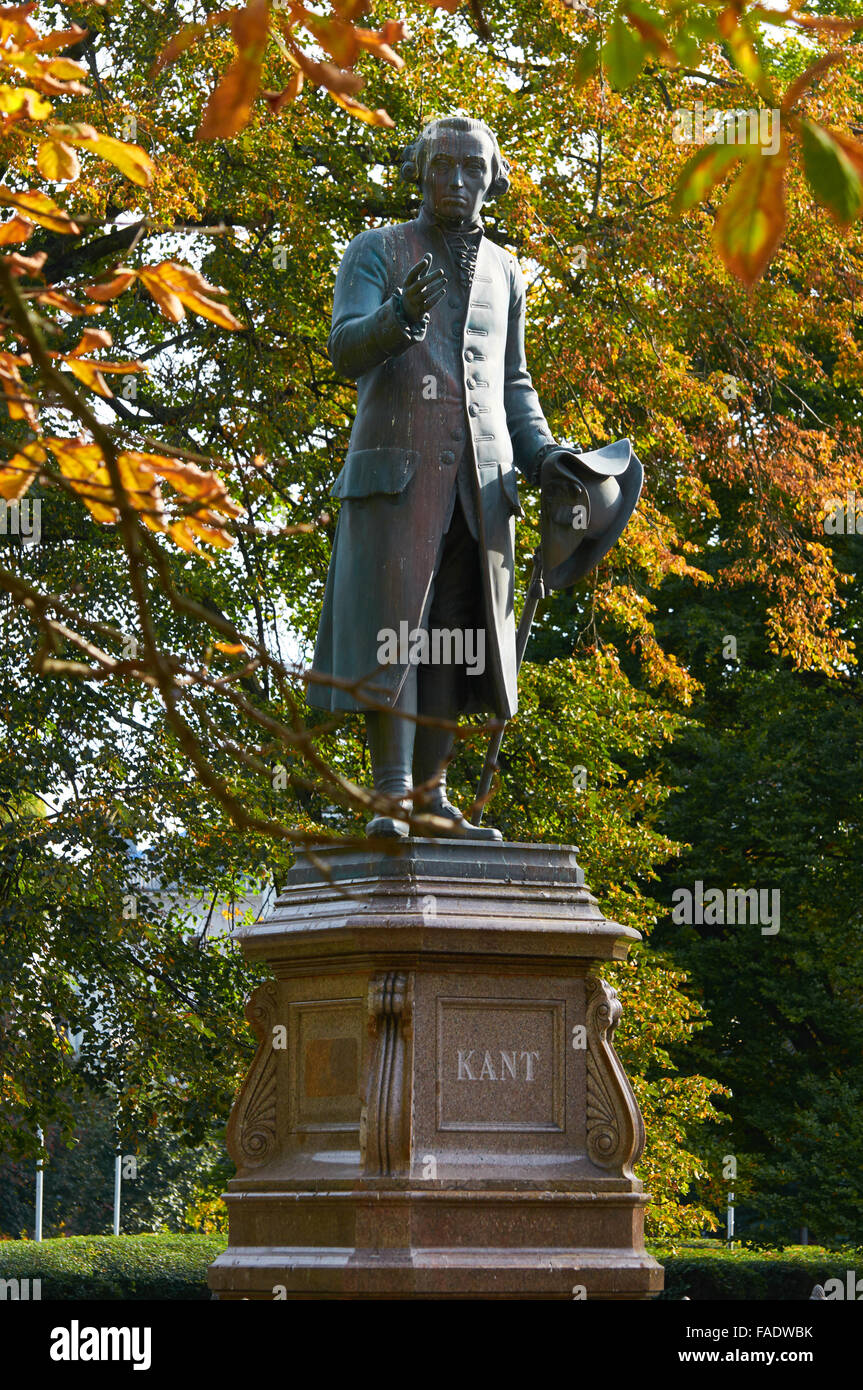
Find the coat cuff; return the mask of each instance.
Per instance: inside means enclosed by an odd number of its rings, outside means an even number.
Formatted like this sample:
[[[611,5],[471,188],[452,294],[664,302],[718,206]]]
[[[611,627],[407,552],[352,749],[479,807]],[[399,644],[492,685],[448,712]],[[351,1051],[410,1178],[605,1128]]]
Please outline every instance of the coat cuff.
[[[532,486],[538,486],[541,479],[541,473],[542,463],[545,457],[552,451],[562,447],[552,440],[544,444],[538,449],[533,458],[527,478],[528,483]]]
[[[394,293],[376,312],[374,330],[375,338],[380,349],[390,355],[402,352],[413,343],[421,341],[425,336],[428,319],[427,315],[419,324],[409,324],[401,311],[400,296]]]
[[[402,299],[401,292],[397,291],[393,297],[396,316],[400,324],[408,332],[413,342],[418,342],[424,339],[430,318],[430,314],[425,314],[419,322],[411,322],[406,315]]]

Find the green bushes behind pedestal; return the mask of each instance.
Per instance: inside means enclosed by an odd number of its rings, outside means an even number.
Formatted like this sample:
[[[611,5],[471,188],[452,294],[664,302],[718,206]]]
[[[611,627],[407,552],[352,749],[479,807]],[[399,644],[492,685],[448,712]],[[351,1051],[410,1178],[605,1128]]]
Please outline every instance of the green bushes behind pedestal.
[[[845,1288],[848,1271],[858,1269],[863,1275],[863,1252],[829,1250],[813,1246],[786,1247],[782,1250],[739,1248],[731,1250],[721,1242],[705,1242],[692,1246],[676,1247],[673,1253],[660,1246],[651,1246],[651,1252],[665,1267],[665,1289],[662,1299],[678,1300],[687,1297],[694,1301],[787,1301],[808,1300],[815,1284],[823,1285],[827,1279],[839,1278]]]
[[[211,1297],[206,1282],[206,1268],[226,1246],[222,1235],[157,1235],[77,1237],[36,1242],[26,1241],[0,1241],[0,1280],[18,1280],[18,1285],[0,1285],[0,1299],[24,1295],[23,1279],[31,1281],[26,1290],[32,1298],[34,1280],[41,1280],[41,1300],[205,1300]],[[781,1251],[741,1249],[729,1251],[721,1242],[681,1248],[672,1253],[658,1246],[650,1251],[664,1264],[666,1285],[663,1300],[724,1301],[807,1301],[815,1284],[837,1277],[845,1287],[848,1271],[858,1269],[863,1276],[863,1252],[831,1251],[816,1247],[794,1247]]]
[[[30,1279],[29,1295],[32,1299],[32,1280],[41,1280],[40,1297],[44,1300],[199,1300],[211,1297],[206,1284],[206,1268],[226,1246],[225,1236],[151,1234],[127,1236],[76,1236],[42,1241],[0,1241],[0,1280],[18,1279],[20,1289],[22,1279]],[[15,1296],[7,1290],[6,1298]]]

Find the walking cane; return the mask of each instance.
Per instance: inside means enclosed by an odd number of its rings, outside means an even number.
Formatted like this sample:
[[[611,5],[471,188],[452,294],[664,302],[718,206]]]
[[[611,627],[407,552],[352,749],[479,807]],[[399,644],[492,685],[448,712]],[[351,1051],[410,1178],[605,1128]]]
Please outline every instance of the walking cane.
[[[567,445],[558,446],[542,462],[542,533],[546,546],[547,581],[543,573],[543,546],[536,547],[527,593],[516,636],[516,675],[520,669],[539,600],[551,589],[567,588],[592,570],[618,540],[638,502],[643,481],[643,468],[627,437],[586,453]],[[491,738],[475,802],[475,825],[480,823],[490,789],[506,725]],[[547,507],[545,470],[559,474],[557,478],[551,477]],[[581,473],[574,473],[568,460],[573,456],[580,463]],[[577,509],[585,514],[578,529],[575,521]],[[580,532],[574,545],[572,537]]]
[[[516,634],[516,676],[520,670],[538,603],[546,594],[542,571],[541,546],[538,546],[533,557],[533,566],[523,609]],[[505,731],[505,724],[493,736],[490,742],[475,801],[478,809],[473,823],[478,825],[481,821],[490,789]]]

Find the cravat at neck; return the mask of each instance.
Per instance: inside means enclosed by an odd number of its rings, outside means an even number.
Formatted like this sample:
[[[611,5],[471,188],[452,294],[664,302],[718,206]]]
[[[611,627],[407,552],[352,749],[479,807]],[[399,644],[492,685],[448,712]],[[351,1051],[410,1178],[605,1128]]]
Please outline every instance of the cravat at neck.
[[[474,275],[482,230],[481,226],[472,228],[456,229],[441,228],[450,253],[456,265],[463,289],[469,289]]]

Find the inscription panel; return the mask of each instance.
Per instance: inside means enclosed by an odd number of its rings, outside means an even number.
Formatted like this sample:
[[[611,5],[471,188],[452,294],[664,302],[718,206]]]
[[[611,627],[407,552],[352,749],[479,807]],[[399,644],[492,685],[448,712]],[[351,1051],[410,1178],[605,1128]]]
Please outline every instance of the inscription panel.
[[[290,1007],[291,1128],[294,1132],[358,1130],[360,1118],[360,1070],[363,1051],[364,1025],[363,1001],[345,1000],[295,1002]]]
[[[520,1000],[439,998],[437,1008],[437,1129],[444,1131],[478,1132],[495,1131],[564,1131],[565,1125],[563,1070],[564,1064],[564,1002],[560,1000]]]

